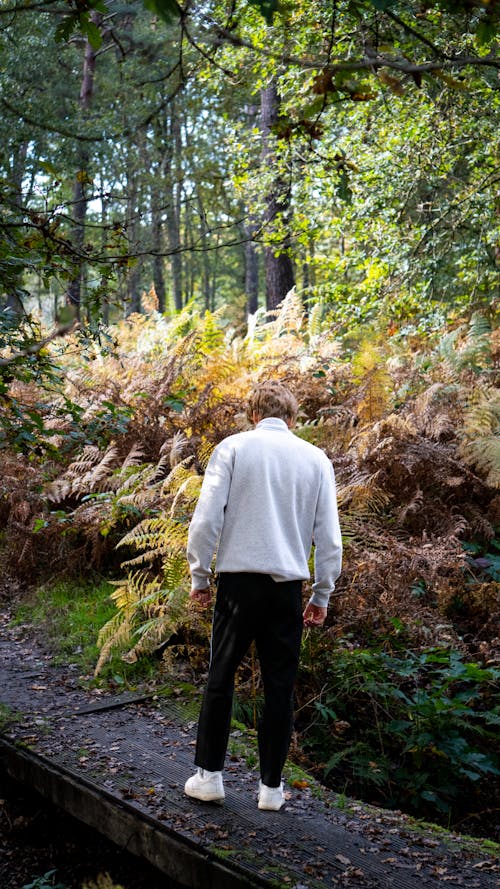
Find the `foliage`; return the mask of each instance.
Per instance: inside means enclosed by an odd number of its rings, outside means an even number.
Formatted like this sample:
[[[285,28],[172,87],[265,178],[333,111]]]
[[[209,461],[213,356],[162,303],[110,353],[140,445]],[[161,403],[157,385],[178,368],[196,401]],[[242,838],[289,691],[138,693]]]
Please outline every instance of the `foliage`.
[[[29,623],[39,630],[43,629],[44,644],[54,653],[59,661],[77,663],[81,671],[87,674],[92,670],[98,655],[96,641],[99,630],[113,613],[113,607],[109,599],[111,588],[109,583],[92,579],[88,580],[76,579],[72,581],[66,580],[44,585],[38,588],[17,608],[14,619],[15,623]]]
[[[493,798],[489,789],[500,774],[495,740],[500,716],[498,693],[499,671],[465,660],[463,653],[451,648],[433,648],[415,652],[396,645],[396,651],[340,647],[333,651],[325,643],[322,650],[306,637],[302,697],[309,696],[312,683],[318,691],[302,708],[300,716],[302,745],[316,763],[324,763],[324,777],[335,786],[343,785],[348,793],[433,818],[441,811],[454,823],[467,812],[470,818]],[[463,806],[464,795],[468,806]]]
[[[113,578],[110,601],[91,630],[99,635],[100,653],[87,652],[104,676],[124,674],[149,653],[176,659],[196,674],[206,654],[208,625],[187,607],[188,573],[184,554],[188,525],[211,450],[226,434],[248,428],[245,413],[247,395],[254,380],[277,377],[295,389],[301,406],[296,433],[323,448],[336,467],[346,563],[332,602],[324,650],[315,655],[308,636],[299,691],[304,739],[325,763],[330,759],[331,780],[344,780],[385,803],[395,802],[396,770],[405,789],[399,803],[436,817],[446,807],[457,817],[453,771],[472,786],[471,799],[481,801],[491,762],[482,759],[488,728],[490,674],[498,660],[498,468],[494,452],[471,448],[471,442],[488,441],[496,422],[494,386],[498,336],[476,314],[431,337],[415,333],[386,335],[384,327],[341,339],[317,313],[309,316],[293,291],[274,314],[258,313],[246,330],[232,326],[223,311],[201,315],[193,305],[169,321],[157,312],[133,316],[108,331],[115,346],[84,363],[72,339],[56,357],[67,385],[60,398],[72,397],[79,411],[78,439],[71,418],[57,425],[58,461],[6,451],[0,501],[6,565],[24,578],[76,575],[97,570]],[[312,698],[337,714],[344,704],[333,700],[336,668],[351,682],[344,702],[360,699],[359,720],[368,712],[392,714],[384,745],[370,723],[365,748],[361,720],[358,737],[324,755],[319,750],[336,738],[328,712],[304,704]],[[245,662],[238,684],[239,708],[251,721],[262,691],[255,664]],[[56,634],[68,634],[70,647],[79,644],[63,625]],[[337,663],[336,644],[343,646]]]
[[[153,0],[145,5],[163,21],[156,22],[140,3],[125,8],[114,0],[86,0],[66,9],[5,7],[0,34],[2,66],[0,299],[55,320],[76,273],[82,272],[82,320],[116,319],[141,307],[141,294],[155,291],[160,309],[170,312],[193,299],[211,311],[230,300],[240,320],[244,318],[246,247],[251,246],[262,272],[264,249],[285,241],[294,259],[297,285],[304,300],[331,312],[333,323],[348,326],[384,316],[395,325],[424,324],[433,329],[457,309],[488,306],[497,297],[498,249],[496,35],[499,22],[497,4],[428,2],[413,15],[412,6],[368,1],[334,3],[243,2],[229,10],[217,0],[180,7],[175,0]],[[280,89],[280,118],[269,137],[276,163],[270,171],[263,162],[257,107],[261,92],[275,82]],[[283,196],[291,212],[265,220],[266,200],[275,177],[285,184]],[[74,183],[80,184],[85,207],[82,244],[75,227]],[[86,106],[81,103],[85,58],[96,64]],[[57,23],[58,44],[47,39],[47,12]],[[258,297],[264,302],[263,274]]]
[[[121,885],[114,883],[109,874],[103,873],[105,874],[99,874],[95,881],[86,882],[82,885],[82,889],[124,889]]]
[[[22,889],[67,889],[66,885],[59,881],[56,883],[56,875],[57,871],[54,869],[49,871],[48,871],[43,875],[36,877],[31,883],[23,885]]]

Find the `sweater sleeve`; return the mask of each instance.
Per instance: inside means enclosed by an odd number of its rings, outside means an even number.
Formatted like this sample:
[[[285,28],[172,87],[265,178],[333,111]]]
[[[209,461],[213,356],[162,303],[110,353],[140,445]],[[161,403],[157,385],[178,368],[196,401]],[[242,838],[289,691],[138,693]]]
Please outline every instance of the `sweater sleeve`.
[[[325,456],[325,466],[322,477],[318,498],[314,529],[314,538],[315,548],[314,559],[315,575],[310,602],[316,606],[327,607],[337,579],[341,571],[342,553],[342,542],[337,505],[335,477],[333,468],[329,460]]]
[[[232,454],[229,445],[225,441],[216,447],[207,466],[199,498],[189,528],[188,536],[187,555],[191,576],[193,589],[205,589],[209,584],[211,573],[211,564],[223,525],[225,508],[227,503],[232,474]]]

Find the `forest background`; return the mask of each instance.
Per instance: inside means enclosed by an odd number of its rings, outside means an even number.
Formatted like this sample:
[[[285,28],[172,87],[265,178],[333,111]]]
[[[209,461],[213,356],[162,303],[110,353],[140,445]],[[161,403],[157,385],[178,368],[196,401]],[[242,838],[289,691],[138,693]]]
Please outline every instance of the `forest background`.
[[[1,550],[10,607],[66,658],[91,660],[97,682],[132,683],[145,665],[172,685],[195,686],[206,665],[209,625],[185,606],[189,584],[184,551],[188,524],[210,452],[223,436],[245,427],[244,404],[254,380],[280,378],[296,390],[302,407],[297,433],[323,448],[336,466],[346,560],[323,634],[306,632],[298,688],[294,759],[344,793],[490,836],[498,825],[499,493],[500,476],[497,307],[499,292],[500,232],[498,1],[395,2],[388,0],[218,2],[3,0],[0,7],[0,366]],[[261,706],[258,668],[250,655],[239,677],[237,716],[252,725]]]

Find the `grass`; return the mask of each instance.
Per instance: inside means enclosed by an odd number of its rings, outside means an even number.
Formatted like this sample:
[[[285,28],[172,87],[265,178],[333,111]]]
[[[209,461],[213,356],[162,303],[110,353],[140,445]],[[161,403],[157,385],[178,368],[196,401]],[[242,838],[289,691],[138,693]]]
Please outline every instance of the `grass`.
[[[4,731],[15,722],[20,719],[20,716],[7,705],[0,702],[0,733]]]
[[[123,662],[118,651],[103,670],[98,680],[91,680],[99,653],[97,638],[100,629],[116,612],[116,608],[109,596],[114,588],[108,581],[66,580],[41,586],[26,600],[19,607],[13,618],[13,625],[27,624],[34,628],[44,644],[54,656],[55,663],[76,664],[81,674],[97,685],[113,684],[127,690],[139,681],[153,676],[158,670],[158,665],[145,658],[132,665]]]

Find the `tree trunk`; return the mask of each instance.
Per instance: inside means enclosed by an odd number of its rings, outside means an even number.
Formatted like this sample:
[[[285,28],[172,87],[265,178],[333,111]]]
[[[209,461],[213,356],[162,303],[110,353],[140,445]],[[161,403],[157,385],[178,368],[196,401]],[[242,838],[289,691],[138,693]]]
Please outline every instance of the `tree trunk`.
[[[166,210],[167,230],[167,237],[171,262],[172,284],[175,310],[180,311],[183,306],[183,275],[181,245],[181,206],[182,184],[182,142],[178,103],[174,100],[171,106],[170,128],[168,140],[169,149],[167,157],[168,167],[168,197]]]
[[[135,150],[135,146],[130,146],[127,163],[127,233],[129,244],[129,252],[132,254],[136,253],[139,245],[139,209],[138,186],[138,174]],[[126,301],[125,310],[126,316],[141,312],[141,294],[140,289],[141,263],[138,256],[127,272],[126,285]]]
[[[108,200],[105,194],[105,186],[104,173],[101,173],[101,250],[103,257],[105,254],[108,235]],[[100,280],[100,288],[102,295],[102,319],[104,324],[108,325],[110,320],[109,313],[110,304],[109,297],[109,282],[104,272]]]
[[[208,252],[208,240],[207,236],[208,230],[207,222],[204,207],[198,185],[196,194],[200,223],[200,240],[202,251],[201,257],[202,263],[202,294],[205,310],[210,312],[211,304],[210,271]]]
[[[25,177],[27,154],[29,145],[28,141],[24,141],[19,145],[14,145],[11,169],[12,189],[12,204],[18,223],[22,226],[23,212],[23,181]],[[6,309],[10,311],[11,315],[19,319],[24,315],[24,308],[22,297],[23,271],[12,271],[4,284],[6,291],[4,303]]]
[[[154,287],[158,301],[158,312],[165,313],[166,299],[163,250],[163,222],[160,208],[161,202],[162,181],[161,174],[161,165],[158,165],[155,169],[153,180],[151,187],[151,216],[152,236],[153,258],[153,277]]]
[[[243,230],[245,239],[244,248],[245,276],[245,291],[247,303],[246,309],[248,315],[255,314],[258,308],[259,268],[259,258],[255,242],[253,239],[256,229],[256,225],[251,220],[244,223]]]
[[[73,206],[71,239],[75,253],[75,271],[73,279],[69,283],[66,296],[68,303],[73,306],[77,317],[80,318],[83,269],[84,265],[83,252],[85,237],[85,221],[87,209],[87,200],[85,190],[85,183],[89,161],[89,154],[85,143],[79,143],[77,151],[78,161],[78,167],[74,183],[72,205]],[[85,42],[83,73],[80,95],[80,106],[83,119],[90,107],[93,95],[96,58],[96,54],[87,38]],[[98,26],[101,22],[102,17],[101,13],[91,12],[91,21]]]
[[[287,226],[290,203],[289,189],[277,167],[276,158],[273,146],[272,131],[278,122],[280,103],[276,83],[274,80],[267,88],[261,91],[262,163],[271,180],[265,199],[264,223],[266,236],[272,239],[272,245],[268,244],[264,249],[264,259],[266,286],[266,305],[268,310],[274,309],[284,298],[294,285],[294,274],[292,260],[290,256],[290,240]]]

